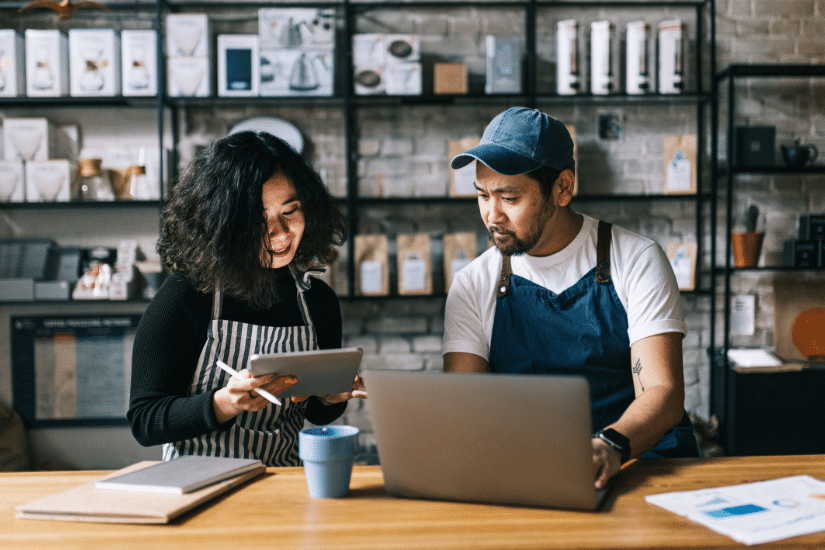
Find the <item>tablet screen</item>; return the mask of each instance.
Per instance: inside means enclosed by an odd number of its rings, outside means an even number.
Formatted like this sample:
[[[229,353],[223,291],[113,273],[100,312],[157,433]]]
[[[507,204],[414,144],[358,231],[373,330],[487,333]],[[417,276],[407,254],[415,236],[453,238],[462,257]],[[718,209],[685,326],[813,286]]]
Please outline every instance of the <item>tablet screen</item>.
[[[281,375],[293,375],[298,379],[297,383],[280,394],[279,398],[298,396],[325,395],[350,392],[359,368],[363,352],[360,348],[343,348],[341,349],[319,350],[270,354],[255,354],[250,357],[249,366],[251,372],[255,376],[273,373]]]

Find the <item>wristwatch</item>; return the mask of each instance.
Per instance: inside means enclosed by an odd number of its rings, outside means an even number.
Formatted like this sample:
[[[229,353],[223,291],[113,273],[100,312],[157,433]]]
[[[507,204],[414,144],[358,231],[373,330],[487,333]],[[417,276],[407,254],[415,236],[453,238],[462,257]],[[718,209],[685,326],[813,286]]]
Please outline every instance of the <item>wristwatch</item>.
[[[619,452],[621,459],[621,463],[624,464],[630,457],[631,452],[629,439],[612,428],[607,428],[596,432],[592,437],[600,439]]]

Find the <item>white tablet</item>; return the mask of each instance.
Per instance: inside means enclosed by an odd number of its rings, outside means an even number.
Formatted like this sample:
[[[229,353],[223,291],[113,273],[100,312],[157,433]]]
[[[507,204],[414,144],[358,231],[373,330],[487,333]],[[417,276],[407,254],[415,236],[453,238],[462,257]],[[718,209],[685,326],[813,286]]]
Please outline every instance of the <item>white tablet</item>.
[[[281,375],[293,375],[298,379],[297,383],[280,394],[279,398],[343,393],[351,391],[354,380],[359,368],[363,352],[361,348],[342,348],[338,349],[317,350],[298,352],[288,352],[273,354],[255,354],[250,357],[249,362],[250,371],[255,376],[273,373]]]

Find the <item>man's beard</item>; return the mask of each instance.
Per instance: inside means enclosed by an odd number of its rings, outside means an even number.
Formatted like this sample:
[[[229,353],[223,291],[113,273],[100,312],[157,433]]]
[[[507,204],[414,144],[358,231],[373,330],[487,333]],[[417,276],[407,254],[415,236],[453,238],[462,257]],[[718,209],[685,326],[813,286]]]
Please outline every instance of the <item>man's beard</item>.
[[[528,235],[526,239],[518,239],[513,232],[501,229],[496,226],[493,226],[488,229],[495,245],[504,256],[517,256],[526,253],[534,247],[540,238],[540,232],[535,232]],[[506,240],[503,244],[500,240],[502,235],[506,236]]]
[[[556,210],[548,199],[544,208],[537,217],[535,222],[529,229],[525,237],[522,239],[517,238],[514,232],[494,225],[488,226],[488,231],[495,245],[504,256],[517,256],[528,252],[534,248],[541,238],[546,225],[548,221]],[[498,240],[504,235],[506,239],[505,243],[498,242],[496,233],[499,235]]]

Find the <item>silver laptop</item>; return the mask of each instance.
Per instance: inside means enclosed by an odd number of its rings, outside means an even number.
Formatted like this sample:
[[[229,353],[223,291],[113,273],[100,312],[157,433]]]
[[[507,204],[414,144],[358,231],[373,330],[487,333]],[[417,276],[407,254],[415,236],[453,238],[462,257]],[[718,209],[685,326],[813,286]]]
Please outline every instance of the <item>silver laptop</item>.
[[[431,372],[371,371],[365,375],[372,424],[387,493],[406,497],[590,510],[597,510],[607,491],[594,489],[595,471],[592,462],[590,395],[586,378],[575,376],[481,374],[462,374]]]

